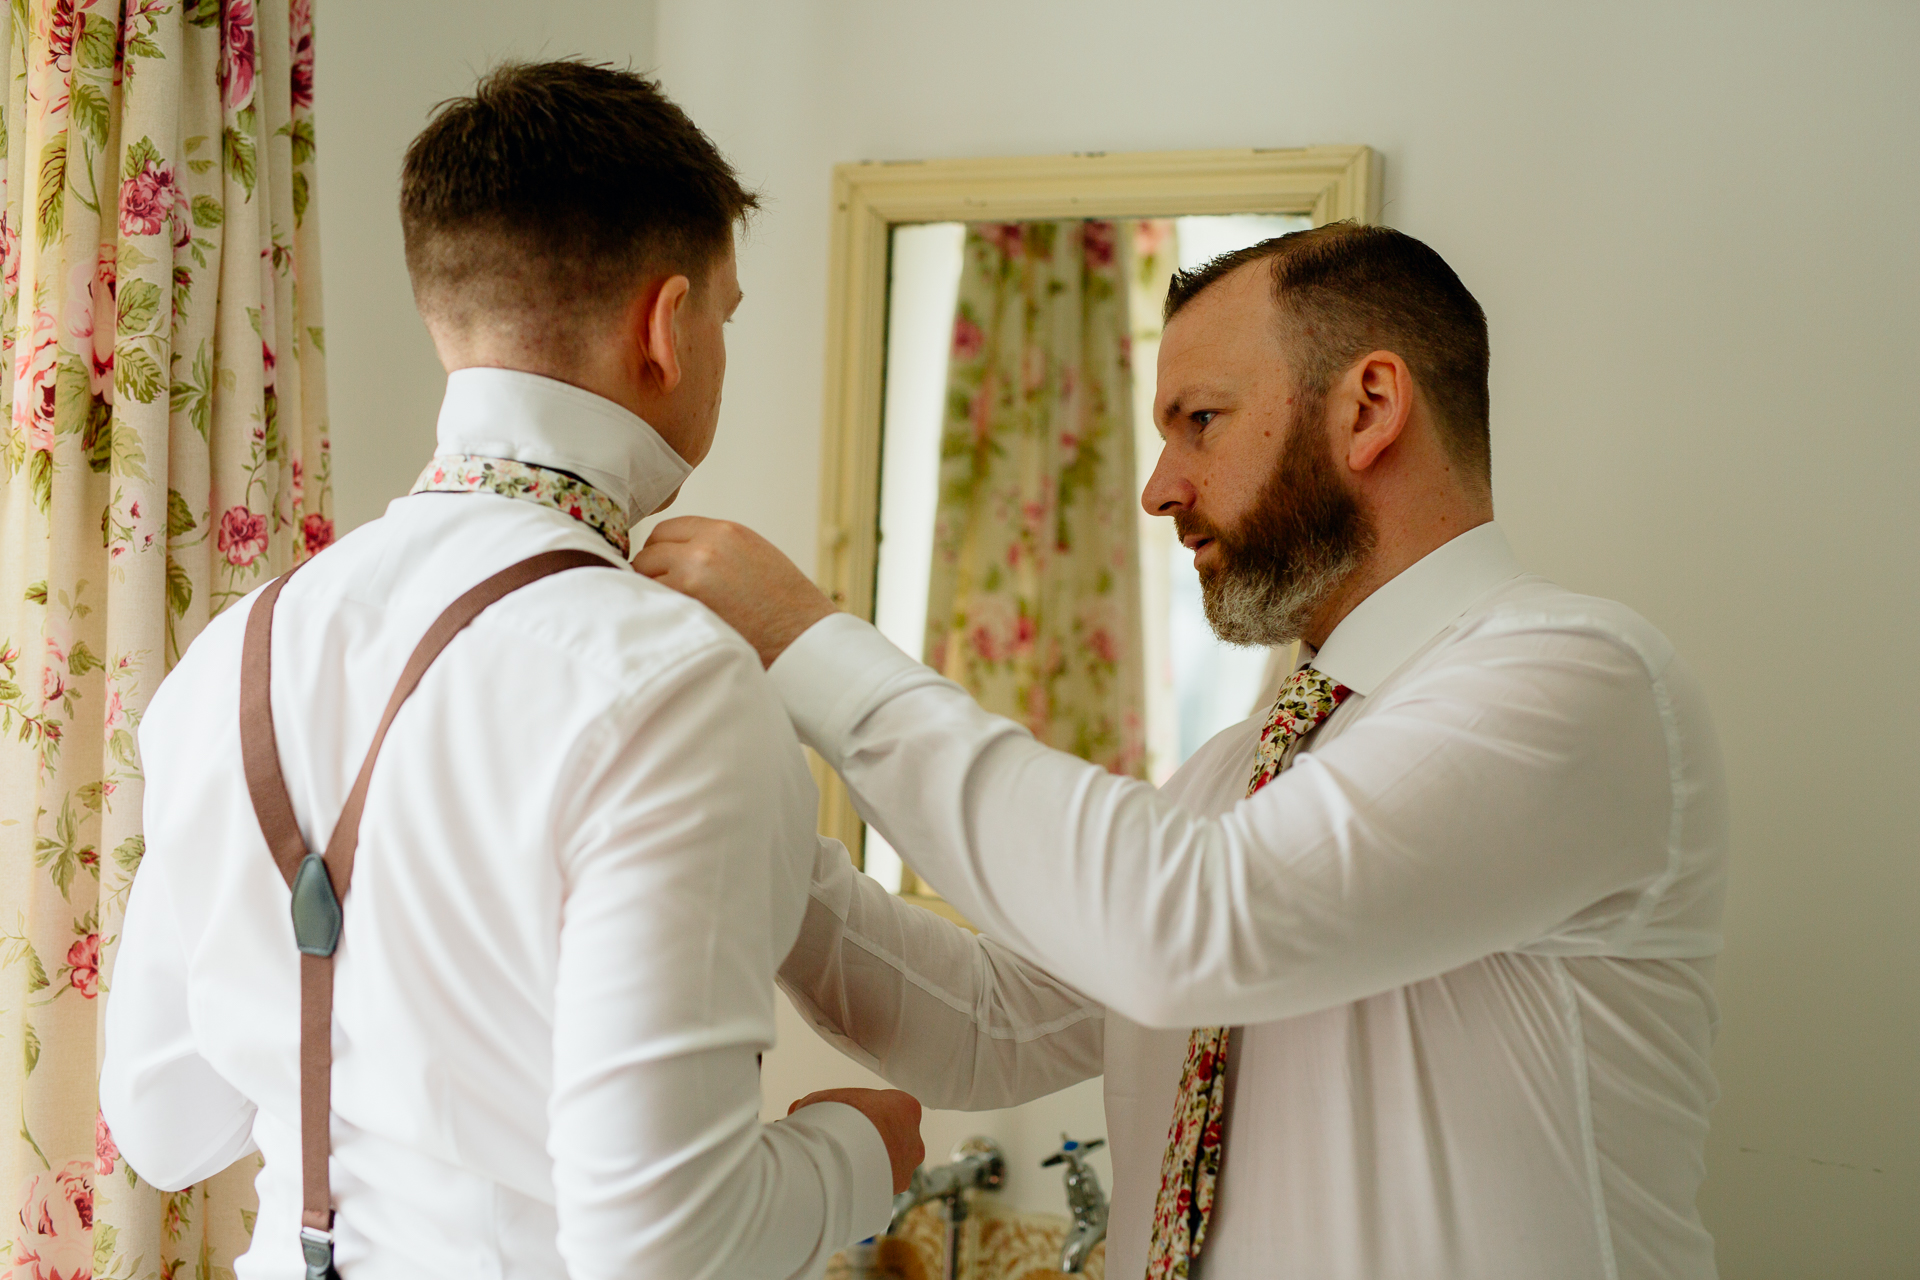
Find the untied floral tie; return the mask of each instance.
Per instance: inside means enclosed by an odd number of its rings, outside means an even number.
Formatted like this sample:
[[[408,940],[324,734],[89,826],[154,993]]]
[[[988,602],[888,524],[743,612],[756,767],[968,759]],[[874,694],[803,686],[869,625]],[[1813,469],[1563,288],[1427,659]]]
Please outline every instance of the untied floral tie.
[[[1211,1027],[1192,1031],[1169,1134],[1153,1216],[1146,1280],[1184,1280],[1204,1245],[1223,1153],[1227,1060],[1231,1027]],[[1311,666],[1294,671],[1283,684],[1263,730],[1247,792],[1250,797],[1287,766],[1289,749],[1325,720],[1351,692]]]

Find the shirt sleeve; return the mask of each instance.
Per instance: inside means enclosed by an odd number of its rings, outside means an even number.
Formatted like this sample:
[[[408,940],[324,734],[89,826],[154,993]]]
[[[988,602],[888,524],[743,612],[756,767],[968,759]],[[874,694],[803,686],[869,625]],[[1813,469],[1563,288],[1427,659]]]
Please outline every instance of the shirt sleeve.
[[[808,911],[798,941],[780,969],[780,982],[803,1017],[831,1044],[932,1108],[974,1111],[1014,1106],[1095,1076],[1103,1069],[1104,1011],[1098,1004],[1002,946],[925,909],[905,902],[854,868],[838,841],[819,839]]]
[[[761,1123],[758,1057],[773,1041],[776,904],[804,894],[807,866],[791,855],[794,828],[812,830],[813,789],[788,724],[750,652],[731,644],[703,652],[658,682],[650,700],[609,714],[601,736],[578,749],[579,792],[555,811],[565,885],[555,1006],[550,1138],[562,1254],[575,1279],[817,1276],[834,1250],[885,1228],[892,1189],[890,1162],[877,1130],[858,1111],[840,1104],[813,1105],[775,1124]]]
[[[105,1017],[105,1051],[99,1088],[100,1109],[119,1151],[142,1178],[164,1191],[178,1190],[219,1172],[253,1149],[254,1105],[229,1084],[198,1052],[189,1018],[186,956],[164,878],[157,866],[134,878],[115,958]]]
[[[771,670],[801,735],[846,779],[859,809],[968,920],[1118,1014],[1158,1028],[1271,1021],[1344,1004],[1528,943],[1605,897],[1639,891],[1666,871],[1673,804],[1666,741],[1647,668],[1629,647],[1597,631],[1541,623],[1459,642],[1452,660],[1372,701],[1366,715],[1224,815],[1202,816],[1172,803],[1151,788],[1040,745],[1016,723],[987,714],[960,688],[906,657],[866,624],[841,614],[815,624]]]

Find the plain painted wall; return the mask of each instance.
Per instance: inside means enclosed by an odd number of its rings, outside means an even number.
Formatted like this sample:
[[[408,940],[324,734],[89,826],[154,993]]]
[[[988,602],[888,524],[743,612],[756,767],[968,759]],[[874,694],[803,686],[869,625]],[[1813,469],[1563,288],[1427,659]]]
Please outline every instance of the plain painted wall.
[[[1497,508],[1524,562],[1573,588],[1626,601],[1665,630],[1707,684],[1729,758],[1735,847],[1716,1064],[1722,1082],[1702,1203],[1729,1279],[1920,1276],[1920,827],[1916,567],[1920,424],[1909,382],[1920,356],[1920,11],[1910,4],[1436,4],[973,0],[965,5],[661,0],[657,52],[667,86],[769,198],[740,264],[744,289],[719,448],[686,489],[681,508],[749,520],[805,564],[813,563],[830,167],[841,160],[1360,142],[1386,153],[1386,219],[1440,249],[1491,315]]]
[[[396,207],[403,152],[438,102],[470,91],[480,73],[504,60],[580,56],[645,70],[652,64],[655,17],[653,0],[536,0],[326,0],[317,7],[317,162],[337,528],[342,533],[381,514],[389,500],[405,493],[433,451],[434,428],[446,378],[411,301]]]

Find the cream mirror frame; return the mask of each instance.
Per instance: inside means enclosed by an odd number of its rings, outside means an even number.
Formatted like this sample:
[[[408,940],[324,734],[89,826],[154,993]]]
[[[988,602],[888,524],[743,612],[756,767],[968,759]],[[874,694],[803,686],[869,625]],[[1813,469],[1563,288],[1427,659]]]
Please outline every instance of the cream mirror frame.
[[[877,560],[890,239],[895,224],[1266,213],[1307,214],[1315,225],[1345,219],[1375,223],[1380,211],[1381,157],[1367,146],[1328,146],[1293,149],[1246,149],[843,164],[834,171],[817,582],[844,611],[872,620]],[[812,762],[821,793],[820,831],[844,843],[859,864],[865,829],[843,782],[815,757]],[[925,904],[952,914],[943,902],[931,898]]]

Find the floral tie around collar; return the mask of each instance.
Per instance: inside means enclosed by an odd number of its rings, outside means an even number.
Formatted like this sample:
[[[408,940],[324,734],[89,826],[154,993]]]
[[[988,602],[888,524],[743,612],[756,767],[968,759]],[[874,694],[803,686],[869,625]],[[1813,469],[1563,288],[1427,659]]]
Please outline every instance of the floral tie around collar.
[[[409,494],[429,492],[487,493],[532,502],[561,512],[597,531],[625,558],[630,554],[629,526],[624,513],[605,493],[564,472],[514,460],[471,455],[436,456],[416,481]]]
[[[1146,1280],[1184,1280],[1203,1246],[1215,1196],[1224,1145],[1226,1073],[1231,1027],[1211,1027],[1192,1031],[1169,1134],[1153,1216]],[[1246,795],[1253,795],[1290,763],[1286,752],[1329,716],[1352,691],[1311,667],[1296,670],[1282,685],[1262,733]]]

